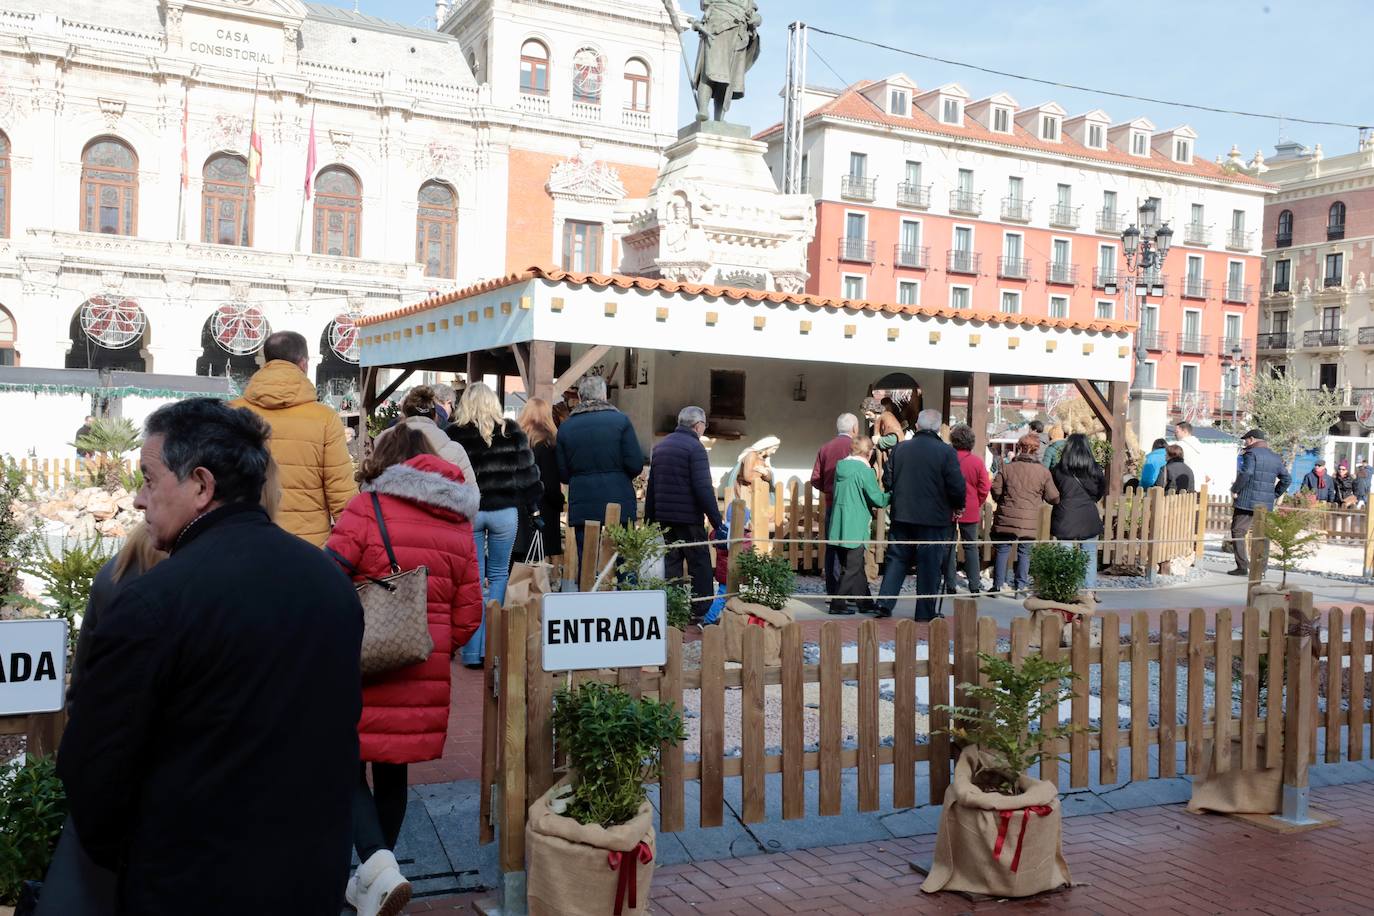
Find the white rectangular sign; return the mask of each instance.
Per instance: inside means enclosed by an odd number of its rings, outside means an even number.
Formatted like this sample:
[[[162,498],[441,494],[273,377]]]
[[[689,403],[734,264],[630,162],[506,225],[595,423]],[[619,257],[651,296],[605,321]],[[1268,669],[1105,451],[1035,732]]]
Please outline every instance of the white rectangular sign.
[[[66,689],[66,670],[67,623],[61,619],[0,621],[0,715],[15,715],[55,712],[63,709]]]
[[[666,664],[666,592],[647,591],[549,593],[543,596],[543,669],[548,672],[662,665]]]

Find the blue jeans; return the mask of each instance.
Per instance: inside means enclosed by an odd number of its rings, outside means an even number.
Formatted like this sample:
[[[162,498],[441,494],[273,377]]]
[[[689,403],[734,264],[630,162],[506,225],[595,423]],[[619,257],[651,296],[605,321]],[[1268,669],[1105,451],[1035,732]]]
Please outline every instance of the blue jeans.
[[[1029,573],[1030,555],[1033,538],[1023,538],[1005,534],[994,534],[992,538],[998,542],[995,547],[993,591],[999,590],[1008,578],[1007,561],[1014,544],[1016,548],[1015,568],[1012,578],[1014,588],[1020,590],[1029,586]]]
[[[461,650],[461,658],[464,664],[476,664],[483,661],[485,648],[485,609],[487,601],[503,602],[509,573],[511,551],[516,537],[518,525],[518,510],[513,507],[494,511],[479,511],[472,524],[480,578],[482,582],[483,607],[482,624]]]
[[[1088,589],[1096,589],[1098,574],[1098,538],[1091,538],[1074,542],[1076,549],[1088,554],[1088,561],[1084,583],[1084,587]]]

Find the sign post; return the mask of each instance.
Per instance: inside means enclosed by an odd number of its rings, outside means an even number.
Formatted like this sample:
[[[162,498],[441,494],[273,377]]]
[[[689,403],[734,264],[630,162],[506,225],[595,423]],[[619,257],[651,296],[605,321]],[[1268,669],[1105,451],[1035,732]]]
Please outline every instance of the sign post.
[[[58,712],[65,706],[67,623],[61,619],[0,621],[0,716],[23,715]]]
[[[548,672],[666,665],[666,593],[661,590],[615,592],[572,592],[550,593],[543,596],[542,617],[542,668]]]

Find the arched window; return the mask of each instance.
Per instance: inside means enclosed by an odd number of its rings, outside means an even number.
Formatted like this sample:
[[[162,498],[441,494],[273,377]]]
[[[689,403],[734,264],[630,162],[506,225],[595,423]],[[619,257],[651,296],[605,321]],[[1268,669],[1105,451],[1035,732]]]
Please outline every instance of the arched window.
[[[1337,201],[1330,206],[1327,231],[1328,239],[1343,239],[1345,232],[1346,208],[1343,202]]]
[[[629,110],[645,112],[650,111],[650,93],[651,83],[648,65],[642,60],[638,58],[632,58],[626,63],[624,78],[625,82],[624,91],[624,107]]]
[[[573,76],[572,93],[574,101],[594,105],[600,105],[605,69],[604,60],[594,48],[584,47],[576,52],[573,59]]]
[[[424,265],[424,275],[446,278],[455,278],[455,260],[457,217],[457,200],[453,189],[446,184],[436,181],[430,181],[423,184],[419,190],[416,235],[416,260]]]
[[[343,166],[329,166],[322,170],[316,178],[313,229],[313,253],[338,256],[359,257],[360,246],[361,186],[356,176]]]
[[[1292,241],[1292,227],[1293,215],[1291,210],[1284,210],[1278,216],[1276,236],[1276,247],[1285,247],[1291,245]]]
[[[524,42],[521,49],[520,68],[520,86],[522,94],[547,95],[549,91],[549,54],[545,44],[532,39]]]
[[[4,307],[0,305],[0,366],[12,366],[16,364],[16,353],[15,349],[17,337],[16,327],[13,317]]]
[[[202,223],[202,241],[209,243],[246,246],[251,245],[252,194],[246,159],[235,154],[219,153],[207,160],[203,170]]]
[[[90,143],[83,153],[81,227],[83,231],[122,235],[134,235],[136,231],[137,191],[137,158],[130,146],[116,138],[101,138]]]
[[[71,345],[64,366],[70,369],[116,369],[132,371],[147,371],[143,350],[147,341],[148,327],[146,317],[137,301],[119,296],[97,295],[86,301],[73,315],[69,330]]]
[[[8,237],[10,232],[9,223],[10,177],[10,149],[8,139],[4,133],[0,131],[0,238]]]

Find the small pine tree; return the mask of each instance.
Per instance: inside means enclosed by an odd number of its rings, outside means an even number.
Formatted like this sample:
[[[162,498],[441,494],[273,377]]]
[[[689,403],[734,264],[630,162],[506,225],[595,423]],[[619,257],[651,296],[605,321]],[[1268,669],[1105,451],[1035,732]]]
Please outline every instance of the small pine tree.
[[[1288,498],[1267,515],[1264,534],[1270,542],[1271,552],[1282,572],[1281,587],[1286,586],[1286,575],[1296,568],[1300,561],[1312,555],[1324,537],[1325,519],[1325,508],[1310,492],[1298,494]]]

